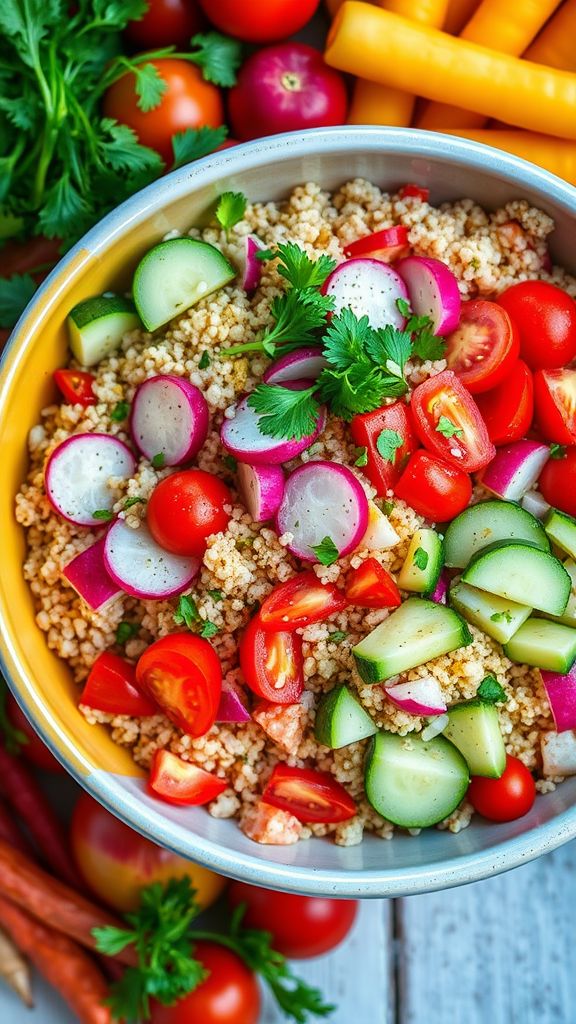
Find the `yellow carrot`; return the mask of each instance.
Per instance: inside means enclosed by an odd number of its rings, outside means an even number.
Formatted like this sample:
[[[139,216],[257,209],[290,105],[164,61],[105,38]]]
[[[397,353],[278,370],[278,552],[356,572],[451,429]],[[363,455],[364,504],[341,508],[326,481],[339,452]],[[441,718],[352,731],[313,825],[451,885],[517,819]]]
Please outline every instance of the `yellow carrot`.
[[[458,35],[464,26],[470,19],[475,10],[478,6],[480,0],[449,0],[448,8],[443,29],[450,34]]]
[[[548,170],[576,186],[576,142],[526,131],[504,130],[475,130],[465,129],[459,130],[451,129],[449,134],[480,142],[519,156]]]
[[[463,107],[515,125],[565,138],[576,139],[576,75],[507,56],[436,30],[410,22],[395,14],[352,0],[345,0],[329,31],[325,59],[329,65],[392,87],[415,92],[429,99],[448,103],[455,95],[461,99]]]
[[[560,0],[522,0],[521,11],[515,4],[505,3],[500,0],[483,0],[460,34],[460,38],[482,45],[512,56],[521,56],[559,4]],[[418,121],[418,128],[441,129],[453,127],[482,127],[486,119],[482,114],[474,113],[452,105],[435,103],[429,104]]]
[[[576,0],[565,0],[561,7],[542,31],[535,41],[524,54],[525,59],[552,67],[569,71],[576,71]]]

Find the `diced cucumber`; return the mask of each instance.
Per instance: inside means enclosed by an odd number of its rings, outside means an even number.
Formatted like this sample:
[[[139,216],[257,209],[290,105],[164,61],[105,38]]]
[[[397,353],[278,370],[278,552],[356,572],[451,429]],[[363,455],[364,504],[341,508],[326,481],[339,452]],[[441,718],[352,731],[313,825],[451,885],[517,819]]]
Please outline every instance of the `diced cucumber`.
[[[400,588],[407,591],[423,594],[432,592],[437,584],[443,565],[443,549],[441,537],[432,528],[422,528],[415,531],[409,546],[408,551],[397,581]]]
[[[442,655],[472,642],[472,637],[466,623],[454,610],[426,599],[413,597],[408,599],[385,620],[353,648],[357,669],[362,679],[369,683],[376,683],[423,664]]]
[[[567,559],[563,564],[571,579],[571,591],[566,608],[563,614],[558,616],[547,615],[546,617],[569,626],[576,627],[576,563],[571,559]]]
[[[550,546],[542,525],[535,517],[515,503],[502,500],[490,500],[469,507],[452,521],[446,531],[444,542],[445,562],[447,566],[464,568],[478,551],[497,541],[518,539],[528,541],[545,551],[549,551]]]
[[[236,276],[236,271],[217,248],[203,241],[186,237],[180,237],[159,243],[146,254],[137,266],[133,283],[133,295],[137,310],[146,329],[152,331],[165,324],[197,302],[228,283]]]
[[[570,594],[571,580],[560,560],[551,554],[525,541],[514,540],[497,542],[478,552],[472,559],[462,576],[463,581],[488,592],[522,604],[529,598],[532,606],[536,609],[556,615],[564,613]]]
[[[448,712],[448,724],[445,728],[443,735],[453,743],[464,756],[471,774],[494,778],[498,778],[503,774],[506,764],[506,754],[504,742],[500,728],[497,708],[492,704],[485,703],[478,698],[452,706]]]
[[[469,770],[464,758],[454,745],[441,735],[426,742],[416,735],[401,736],[387,732],[379,732],[372,741],[366,764],[365,787],[367,799],[381,816],[401,827],[408,828],[428,827],[443,820],[455,810],[465,795],[469,782]]]
[[[337,749],[374,735],[377,731],[377,727],[372,719],[359,702],[345,685],[339,685],[323,697],[318,706],[315,723],[315,735],[318,742],[333,749]]]
[[[530,617],[503,648],[510,660],[566,675],[576,660],[576,630],[565,625],[542,618]]]
[[[543,524],[547,535],[553,544],[572,557],[576,557],[576,519],[556,509],[551,508]]]
[[[531,608],[473,587],[466,583],[461,582],[452,586],[449,593],[450,603],[468,622],[476,626],[500,643],[506,643],[532,612]]]
[[[67,319],[70,347],[75,358],[84,366],[93,366],[106,357],[119,346],[125,333],[136,328],[141,324],[133,304],[123,297],[114,295],[102,295],[85,300],[77,304],[70,312]]]

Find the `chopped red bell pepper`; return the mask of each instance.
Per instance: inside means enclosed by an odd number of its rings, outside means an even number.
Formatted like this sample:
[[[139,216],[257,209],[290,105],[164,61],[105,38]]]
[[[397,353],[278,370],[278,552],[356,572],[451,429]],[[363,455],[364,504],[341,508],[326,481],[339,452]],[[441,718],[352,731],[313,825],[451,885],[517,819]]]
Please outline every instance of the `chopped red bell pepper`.
[[[427,202],[429,198],[429,189],[425,187],[422,187],[412,183],[406,183],[399,191],[399,195],[402,199],[410,197],[417,198],[423,202]]]
[[[410,249],[408,234],[408,228],[404,225],[394,225],[365,236],[347,245],[344,250],[345,254],[348,258],[373,258],[389,263],[409,255]]]
[[[148,783],[148,787],[152,794],[171,804],[178,805],[200,805],[210,802],[222,793],[229,786],[226,780],[218,777],[164,749],[157,749],[153,757]]]
[[[88,372],[71,369],[58,369],[53,373],[54,380],[66,401],[71,404],[78,404],[86,407],[96,403],[96,397],[93,392],[93,384],[95,380],[94,376]]]
[[[370,557],[359,566],[351,570],[347,580],[345,591],[347,599],[351,604],[363,607],[374,608],[399,607],[401,603],[401,597],[399,589],[391,576],[374,557]]]
[[[388,491],[393,488],[403,471],[407,460],[419,446],[410,409],[404,402],[399,401],[368,413],[356,415],[351,422],[351,434],[356,445],[367,450],[367,463],[363,470],[380,497],[385,497]],[[402,440],[402,444],[395,450],[392,460],[384,457],[378,449],[378,440],[383,430],[396,432]]]
[[[354,816],[357,812],[356,803],[344,788],[331,774],[310,769],[289,766],[285,764],[277,764],[263,792],[263,799],[266,803],[291,813],[299,820],[304,822],[333,823],[344,821]]]
[[[112,652],[106,651],[98,656],[91,669],[79,702],[97,710],[113,714],[131,715],[137,717],[154,715],[158,713],[158,708],[139,692],[135,684],[135,666]]]

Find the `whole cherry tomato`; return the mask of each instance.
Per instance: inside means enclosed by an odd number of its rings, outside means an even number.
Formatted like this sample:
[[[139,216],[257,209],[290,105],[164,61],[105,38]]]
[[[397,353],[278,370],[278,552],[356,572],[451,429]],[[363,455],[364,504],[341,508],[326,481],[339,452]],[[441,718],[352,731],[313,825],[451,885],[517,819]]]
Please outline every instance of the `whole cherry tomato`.
[[[258,984],[254,975],[236,954],[215,943],[202,941],[194,944],[194,957],[204,965],[208,974],[205,980],[189,994],[172,1006],[162,1006],[157,1003],[152,1003],[151,1024],[259,1024],[261,999]]]
[[[233,504],[229,489],[217,476],[199,469],[177,471],[163,480],[155,488],[148,503],[147,514],[147,523],[154,538],[161,547],[175,554],[202,557],[206,549],[207,538],[211,535],[225,530],[231,514],[224,508]]]
[[[6,711],[10,724],[24,735],[26,742],[22,743],[21,755],[32,764],[41,770],[64,775],[65,770],[40,738],[12,694],[7,691],[6,698]]]
[[[499,296],[498,301],[517,325],[520,335],[520,355],[532,369],[562,367],[576,357],[576,303],[562,288],[544,281],[523,281],[511,286]]]
[[[505,772],[497,779],[476,776],[472,778],[467,794],[467,798],[477,812],[490,820],[500,822],[512,821],[525,815],[533,806],[536,794],[535,784],[531,773],[521,761],[511,755],[507,755]]]
[[[538,485],[545,500],[551,505],[571,515],[576,517],[576,446],[571,446],[558,453],[560,457],[555,457],[548,460],[539,478]]]
[[[483,300],[471,300],[462,304],[459,326],[447,338],[446,358],[449,369],[454,371],[466,388],[473,394],[487,391],[501,383],[511,371],[518,358],[520,350],[519,333],[506,311],[494,302]]]
[[[237,37],[247,42],[265,43],[287,38],[300,30],[313,16],[319,5],[319,0],[240,0],[200,0],[201,6],[212,23],[224,33]]]
[[[445,522],[451,520],[466,508],[472,496],[472,484],[469,474],[440,457],[431,454],[423,450],[419,450],[410,457],[405,470],[395,487],[395,494],[422,515],[433,522]]]
[[[125,37],[135,49],[155,49],[173,45],[180,50],[189,46],[192,37],[202,29],[204,19],[195,0],[147,0],[148,6],[147,10],[142,18],[129,22],[125,31]]]

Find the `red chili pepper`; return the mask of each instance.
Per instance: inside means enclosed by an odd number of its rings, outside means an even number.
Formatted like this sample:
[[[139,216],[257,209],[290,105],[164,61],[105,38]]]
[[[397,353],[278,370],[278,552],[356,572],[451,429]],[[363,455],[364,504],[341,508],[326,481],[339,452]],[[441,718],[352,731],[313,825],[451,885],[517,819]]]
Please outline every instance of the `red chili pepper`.
[[[92,386],[95,379],[93,375],[84,371],[80,371],[72,369],[57,369],[53,374],[55,382],[67,402],[71,404],[79,404],[85,407],[96,403],[96,397],[93,392]]]

